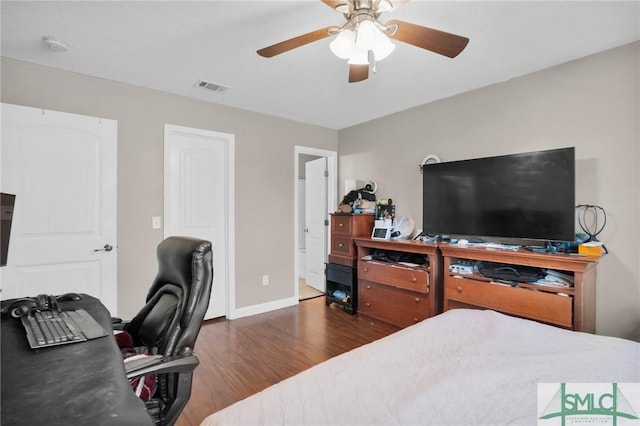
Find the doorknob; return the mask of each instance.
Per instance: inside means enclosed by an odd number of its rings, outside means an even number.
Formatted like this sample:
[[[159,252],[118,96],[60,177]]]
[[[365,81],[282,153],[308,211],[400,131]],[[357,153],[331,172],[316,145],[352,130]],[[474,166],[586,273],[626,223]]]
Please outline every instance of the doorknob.
[[[96,252],[101,251],[105,251],[107,252],[112,251],[113,247],[111,245],[107,244],[105,244],[103,248],[99,249],[95,249],[92,251]]]
[[[309,233],[309,229],[308,228],[304,228],[304,232],[307,233]]]

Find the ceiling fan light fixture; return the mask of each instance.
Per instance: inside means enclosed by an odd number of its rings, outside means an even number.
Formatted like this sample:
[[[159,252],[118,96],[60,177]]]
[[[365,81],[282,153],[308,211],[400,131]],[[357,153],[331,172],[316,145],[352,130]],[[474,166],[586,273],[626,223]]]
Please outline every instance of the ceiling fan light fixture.
[[[358,47],[369,50],[375,46],[382,34],[376,25],[372,20],[367,19],[359,23],[356,32],[356,37],[355,42]]]
[[[355,43],[356,34],[351,30],[345,29],[337,35],[335,39],[330,43],[330,48],[333,53],[338,57],[342,59],[349,59],[354,49]]]
[[[380,61],[387,57],[393,52],[395,48],[395,44],[390,41],[386,36],[382,36],[376,44],[372,49],[376,61]]]
[[[352,52],[351,56],[349,57],[348,64],[353,65],[369,65],[368,54],[368,50],[361,48],[356,45]]]
[[[367,18],[355,23],[355,28],[344,28],[335,38],[330,44],[330,49],[338,58],[347,59],[349,64],[354,65],[364,65],[369,64],[369,52],[373,54],[372,60],[380,61],[390,55],[394,50],[395,46],[385,33],[386,28],[373,19]]]

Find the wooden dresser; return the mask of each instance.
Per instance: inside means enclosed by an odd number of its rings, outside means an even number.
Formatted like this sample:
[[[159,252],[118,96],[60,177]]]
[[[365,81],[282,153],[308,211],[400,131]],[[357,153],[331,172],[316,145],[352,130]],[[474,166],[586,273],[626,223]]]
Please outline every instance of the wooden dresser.
[[[358,313],[373,318],[401,327],[406,327],[442,312],[442,260],[436,244],[411,241],[397,241],[375,240],[368,238],[355,238],[358,254]],[[401,263],[361,259],[377,250],[383,250],[423,256],[428,259],[428,265],[412,266]]]
[[[374,221],[374,215],[370,214],[331,214],[331,249],[328,259],[330,263],[345,266],[352,268],[356,267],[357,250],[354,243],[354,237],[359,237],[370,236],[373,229]]]
[[[534,253],[523,249],[515,251],[460,246],[452,244],[439,244],[443,259],[444,285],[444,310],[459,308],[478,308],[491,309],[515,316],[530,319],[572,330],[595,333],[595,297],[596,265],[599,258],[575,255]],[[473,264],[478,261],[493,262],[516,266],[528,266],[555,270],[574,277],[574,288],[551,287],[525,283],[515,283],[515,287],[504,285],[476,273],[464,274],[450,272],[450,265],[462,262]]]

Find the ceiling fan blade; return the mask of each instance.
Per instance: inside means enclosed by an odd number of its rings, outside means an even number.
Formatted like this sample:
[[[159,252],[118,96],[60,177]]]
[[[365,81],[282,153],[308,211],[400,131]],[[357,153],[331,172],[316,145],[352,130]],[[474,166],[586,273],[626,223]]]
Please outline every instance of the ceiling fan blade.
[[[351,83],[362,81],[367,79],[368,77],[369,65],[367,64],[362,65],[358,64],[349,64],[349,77],[348,81]]]
[[[392,25],[397,25],[397,31],[390,37],[396,40],[400,41],[452,58],[456,57],[467,46],[469,39],[465,37],[414,24],[396,20],[387,22],[387,26]]]
[[[295,37],[258,50],[257,53],[261,56],[269,58],[307,44],[320,40],[329,36],[329,30],[335,27],[326,27],[321,29]]]

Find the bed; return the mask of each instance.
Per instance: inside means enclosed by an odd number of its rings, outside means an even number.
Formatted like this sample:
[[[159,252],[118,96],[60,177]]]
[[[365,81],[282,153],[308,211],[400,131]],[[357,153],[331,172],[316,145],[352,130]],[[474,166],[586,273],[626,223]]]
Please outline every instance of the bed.
[[[229,425],[409,425],[536,424],[540,413],[537,383],[640,383],[640,344],[624,339],[574,332],[486,310],[455,309],[399,331],[384,338],[331,359],[268,388],[207,417],[202,426]]]

